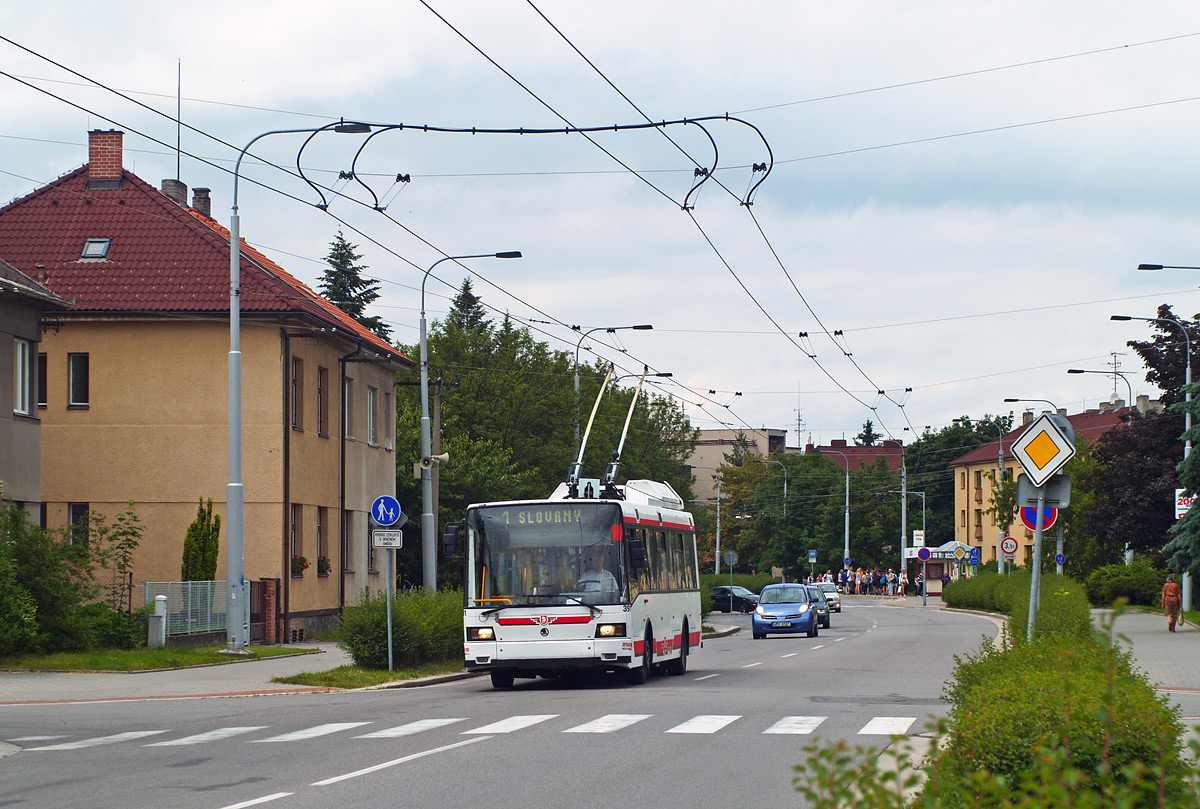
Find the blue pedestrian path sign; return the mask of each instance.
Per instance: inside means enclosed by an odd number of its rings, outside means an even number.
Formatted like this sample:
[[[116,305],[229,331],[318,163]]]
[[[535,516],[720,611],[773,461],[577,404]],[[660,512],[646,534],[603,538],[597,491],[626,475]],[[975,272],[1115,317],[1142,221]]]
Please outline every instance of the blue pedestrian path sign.
[[[383,495],[376,498],[372,505],[371,512],[372,519],[380,526],[391,526],[398,522],[401,526],[408,520],[401,510],[398,500],[390,495]]]

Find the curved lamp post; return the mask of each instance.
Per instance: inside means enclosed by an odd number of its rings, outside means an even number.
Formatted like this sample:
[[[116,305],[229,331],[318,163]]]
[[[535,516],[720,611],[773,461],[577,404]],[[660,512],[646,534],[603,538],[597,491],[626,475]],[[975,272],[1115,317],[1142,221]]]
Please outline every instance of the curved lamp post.
[[[421,404],[420,435],[422,461],[432,456],[429,408],[427,331],[425,303],[425,285],[432,270],[441,262],[481,258],[509,259],[523,257],[520,251],[508,251],[496,253],[446,256],[436,261],[425,271],[421,286],[420,335],[420,382]],[[435,535],[436,531],[436,519],[433,509],[433,471],[431,463],[421,463],[422,493],[421,538],[423,584],[427,591],[436,592],[437,565]]]
[[[372,129],[366,124],[341,120],[318,127],[270,130],[255,136],[241,150],[235,163],[230,225],[230,348],[228,358],[228,475],[226,503],[227,537],[226,562],[226,580],[227,652],[241,653],[248,641],[244,617],[249,603],[244,591],[244,486],[242,479],[242,369],[240,345],[240,220],[238,212],[238,193],[241,162],[252,145],[259,140],[271,135],[308,133],[312,135],[327,130],[345,134],[366,134]]]
[[[838,450],[830,449],[817,449],[817,451],[823,454],[834,453],[841,455],[845,463],[845,501],[844,524],[844,545],[843,568],[849,567],[845,560],[850,559],[850,512],[849,489],[849,479],[850,467],[848,456],[844,453]]]
[[[1068,369],[1067,374],[1097,374],[1110,375],[1114,376],[1114,386],[1115,384],[1115,377],[1119,376],[1124,381],[1127,386],[1128,394],[1127,406],[1132,406],[1133,397],[1131,384],[1125,374],[1119,371],[1115,370],[1102,371],[1098,370],[1072,369]]]
[[[1190,404],[1191,398],[1190,384],[1192,380],[1190,338],[1186,328],[1177,321],[1160,318],[1147,318],[1119,315],[1112,315],[1109,320],[1118,321],[1129,321],[1134,320],[1168,324],[1178,329],[1183,334],[1185,341],[1185,402]],[[1186,610],[1191,609],[1193,577],[1186,570],[1183,575],[1182,590],[1182,608]],[[1190,267],[1166,265],[1143,264],[1137,269],[1142,270],[1180,269],[1200,269],[1200,267]],[[1185,435],[1189,435],[1192,425],[1192,414],[1189,407],[1185,409]],[[1186,437],[1183,457],[1185,461],[1190,454],[1192,443],[1190,437]]]
[[[579,367],[579,354],[582,343],[589,334],[598,331],[604,331],[608,333],[614,333],[618,330],[652,330],[653,326],[649,324],[641,324],[637,325],[597,327],[584,331],[577,344],[574,366],[574,399],[575,408],[574,441],[578,446],[580,436],[579,411],[580,386]],[[578,330],[579,326],[574,328]]]

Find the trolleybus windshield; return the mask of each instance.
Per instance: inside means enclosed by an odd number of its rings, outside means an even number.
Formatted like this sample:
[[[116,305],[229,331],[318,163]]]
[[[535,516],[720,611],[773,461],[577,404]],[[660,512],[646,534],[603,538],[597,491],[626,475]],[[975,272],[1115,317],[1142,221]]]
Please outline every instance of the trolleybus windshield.
[[[627,574],[622,539],[623,516],[620,504],[600,501],[569,501],[565,502],[484,506],[471,509],[466,517],[472,562],[468,596],[468,606],[497,607],[579,603],[594,604],[617,603],[627,599]]]

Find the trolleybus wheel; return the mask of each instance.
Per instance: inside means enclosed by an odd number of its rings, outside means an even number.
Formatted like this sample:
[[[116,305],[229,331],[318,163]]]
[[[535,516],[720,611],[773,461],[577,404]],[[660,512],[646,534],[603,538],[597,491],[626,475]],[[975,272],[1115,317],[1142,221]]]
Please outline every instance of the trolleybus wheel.
[[[513,686],[515,678],[515,672],[510,669],[494,669],[490,671],[491,682],[494,688],[501,689],[507,689]]]
[[[641,665],[627,671],[627,682],[631,685],[639,685],[644,684],[647,680],[651,666],[653,637],[651,628],[648,624],[646,631],[645,638],[643,644],[643,653]]]
[[[682,642],[680,648],[680,656],[666,665],[670,674],[680,676],[686,673],[689,648],[689,641],[688,626],[685,620],[683,625],[682,634]]]

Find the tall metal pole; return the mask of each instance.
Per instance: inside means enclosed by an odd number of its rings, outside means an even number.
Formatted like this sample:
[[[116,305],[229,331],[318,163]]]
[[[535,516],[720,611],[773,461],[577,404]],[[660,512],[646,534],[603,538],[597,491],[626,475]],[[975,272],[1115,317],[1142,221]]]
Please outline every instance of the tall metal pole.
[[[845,498],[844,521],[844,545],[843,568],[849,568],[851,565],[846,560],[850,559],[850,510],[849,487],[849,460],[847,455],[839,450],[829,449],[819,449],[818,452],[825,453],[836,453],[843,457],[845,464]]]
[[[715,564],[714,573],[719,574],[721,557],[720,547],[721,531],[721,480],[720,476],[714,476],[717,484],[717,505],[716,526],[715,549]]]
[[[1035,625],[1035,617],[1039,606],[1041,577],[1041,552],[1042,548],[1045,501],[1045,487],[1038,487],[1037,513],[1035,524],[1036,528],[1035,532],[1029,607],[1027,622],[1027,641],[1032,643]]]
[[[519,250],[498,253],[446,256],[432,263],[424,274],[421,287],[421,301],[419,333],[420,347],[420,386],[421,404],[420,435],[422,496],[421,537],[423,585],[428,592],[437,592],[436,517],[434,510],[432,462],[427,460],[432,458],[429,406],[427,329],[425,302],[425,285],[432,270],[441,262],[480,258],[522,258]]]
[[[901,479],[902,503],[901,520],[902,524],[901,529],[901,554],[900,565],[903,569],[906,563],[907,533],[907,477],[903,443],[901,445]]]

